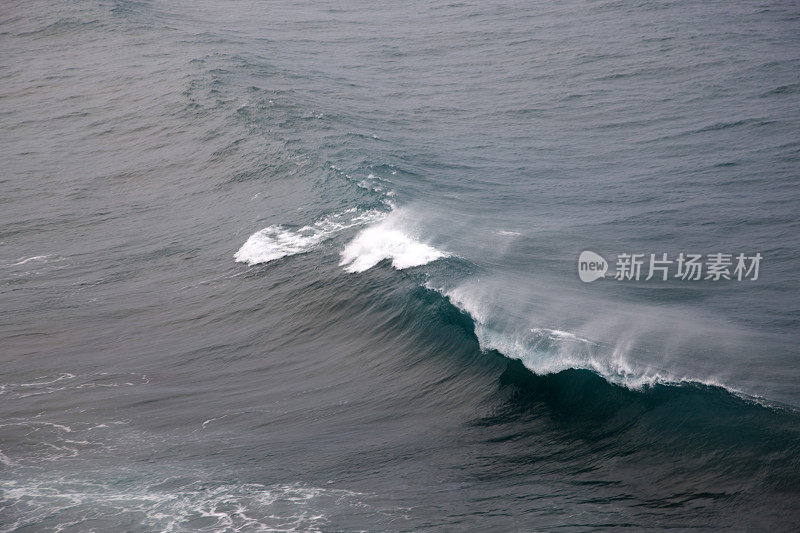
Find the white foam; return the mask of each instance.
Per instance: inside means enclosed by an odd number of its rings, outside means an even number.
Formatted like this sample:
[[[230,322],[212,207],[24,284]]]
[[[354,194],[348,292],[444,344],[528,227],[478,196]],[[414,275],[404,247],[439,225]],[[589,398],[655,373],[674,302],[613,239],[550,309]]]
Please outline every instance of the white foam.
[[[135,521],[148,530],[168,532],[194,530],[198,522],[204,524],[203,531],[322,531],[330,528],[328,515],[369,511],[374,511],[365,500],[369,495],[342,489],[314,487],[296,483],[279,485],[245,484],[216,484],[200,479],[185,484],[178,490],[165,490],[157,483],[150,485],[143,482],[126,483],[124,487],[107,480],[108,472],[100,471],[91,480],[76,476],[42,475],[1,482],[4,506],[12,511],[17,521],[1,531],[11,531],[40,524],[44,521],[59,520],[54,530],[89,528],[93,521]],[[131,473],[125,472],[128,478],[136,477]],[[177,477],[162,480],[169,482]]]
[[[102,387],[112,387],[133,386],[150,382],[145,375],[136,373],[125,373],[121,374],[103,373],[86,374],[81,376],[65,372],[55,376],[39,376],[33,381],[18,383],[9,382],[0,384],[0,396],[10,399],[20,399],[37,396],[61,393],[63,391],[72,391]]]
[[[22,265],[32,261],[38,261],[36,262],[46,261],[46,259],[50,256],[48,255],[41,255],[39,256],[35,256],[27,258],[19,258],[22,259],[18,261],[15,265]]]
[[[251,265],[269,262],[284,257],[307,252],[319,244],[331,238],[344,229],[375,221],[384,217],[385,213],[375,210],[360,212],[354,207],[343,212],[327,216],[311,225],[304,226],[298,229],[293,229],[280,225],[271,225],[251,235],[234,256],[236,261]]]
[[[585,338],[580,337],[573,333],[557,329],[539,327],[541,328],[532,328],[531,332],[542,337],[557,340],[570,340],[591,345],[597,345],[597,343]]]
[[[310,231],[307,226],[296,232],[281,226],[270,226],[252,234],[234,256],[237,262],[245,262],[251,265],[268,262],[279,258],[308,251],[315,245],[319,243],[324,237],[321,233]]]
[[[48,264],[61,262],[65,260],[65,257],[55,256],[51,254],[44,255],[40,255],[28,257],[20,257],[10,262],[4,262],[0,263],[0,268],[13,268],[27,265],[29,267],[41,267],[38,272],[41,272]]]
[[[569,338],[574,339],[578,337],[575,334],[561,330],[556,329],[544,328],[534,328],[530,331],[537,333],[549,335],[553,337],[564,338]]]
[[[341,254],[340,266],[344,266],[347,272],[362,272],[373,267],[385,259],[390,259],[393,267],[397,269],[403,269],[423,265],[447,256],[448,254],[413,238],[388,220],[363,230],[345,247]]]

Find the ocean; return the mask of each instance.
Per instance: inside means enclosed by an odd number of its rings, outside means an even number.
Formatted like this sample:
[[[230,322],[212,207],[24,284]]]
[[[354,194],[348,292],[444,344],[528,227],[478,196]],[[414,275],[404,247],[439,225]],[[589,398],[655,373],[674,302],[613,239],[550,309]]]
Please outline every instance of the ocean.
[[[622,2],[617,0],[398,2],[31,0],[0,5],[0,531],[603,531],[607,530],[796,531],[800,523],[800,5],[797,1]],[[583,282],[578,258],[587,250],[606,274]],[[693,253],[706,268],[695,279],[676,272]],[[624,268],[642,258],[641,273]],[[651,270],[660,258],[670,271]],[[729,265],[713,276],[712,262]]]

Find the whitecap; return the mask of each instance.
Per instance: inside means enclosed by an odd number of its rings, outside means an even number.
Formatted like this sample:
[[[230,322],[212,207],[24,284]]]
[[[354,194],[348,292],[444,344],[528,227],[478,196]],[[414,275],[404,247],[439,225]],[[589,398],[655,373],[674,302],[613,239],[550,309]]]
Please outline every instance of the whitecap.
[[[375,221],[384,217],[385,213],[375,210],[360,212],[354,207],[345,211],[324,217],[313,224],[294,229],[280,225],[271,225],[251,235],[238,251],[233,255],[236,261],[251,265],[269,262],[284,257],[308,252],[321,243],[331,238],[345,229]]]
[[[399,270],[423,265],[449,255],[435,248],[412,237],[402,230],[387,222],[378,224],[362,230],[345,248],[341,253],[340,265],[348,272],[362,272],[373,267],[385,259],[390,259],[393,267]]]

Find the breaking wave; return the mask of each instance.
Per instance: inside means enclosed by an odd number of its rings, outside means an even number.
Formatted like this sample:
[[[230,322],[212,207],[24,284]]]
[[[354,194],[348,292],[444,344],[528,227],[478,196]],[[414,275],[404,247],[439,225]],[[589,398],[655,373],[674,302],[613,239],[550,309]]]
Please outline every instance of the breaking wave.
[[[349,272],[362,272],[371,268],[386,259],[390,260],[393,267],[400,270],[426,264],[449,255],[411,236],[405,231],[392,219],[388,219],[380,223],[362,230],[342,251],[340,264]]]

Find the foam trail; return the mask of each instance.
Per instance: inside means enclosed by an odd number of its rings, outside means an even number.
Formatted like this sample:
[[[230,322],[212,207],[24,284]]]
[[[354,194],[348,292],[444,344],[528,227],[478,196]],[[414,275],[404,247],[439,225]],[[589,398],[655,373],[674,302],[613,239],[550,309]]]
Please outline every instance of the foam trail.
[[[448,254],[413,238],[391,221],[387,220],[361,231],[342,251],[340,264],[349,272],[362,272],[373,267],[385,259],[390,259],[393,267],[397,269],[403,269],[423,265],[447,256]]]
[[[28,258],[22,257],[18,258],[16,262],[4,263],[0,264],[0,268],[12,268],[18,266],[25,265],[31,262],[38,263],[47,263],[51,255],[47,254],[48,255],[41,255],[29,257]]]
[[[38,256],[35,256],[27,258],[21,258],[21,260],[14,264],[17,265],[22,265],[32,261],[36,261],[39,262],[44,261],[50,256],[48,255],[42,255]]]
[[[306,252],[324,239],[324,235],[307,227],[296,231],[273,225],[252,234],[234,256],[237,262],[245,262],[251,265],[268,262],[286,256]]]
[[[311,225],[304,226],[298,229],[289,228],[282,225],[271,225],[251,235],[238,251],[233,255],[236,261],[251,265],[269,262],[284,257],[307,252],[319,244],[331,238],[344,229],[376,221],[386,216],[384,212],[374,210],[360,212],[354,207],[343,212],[327,216]]]

